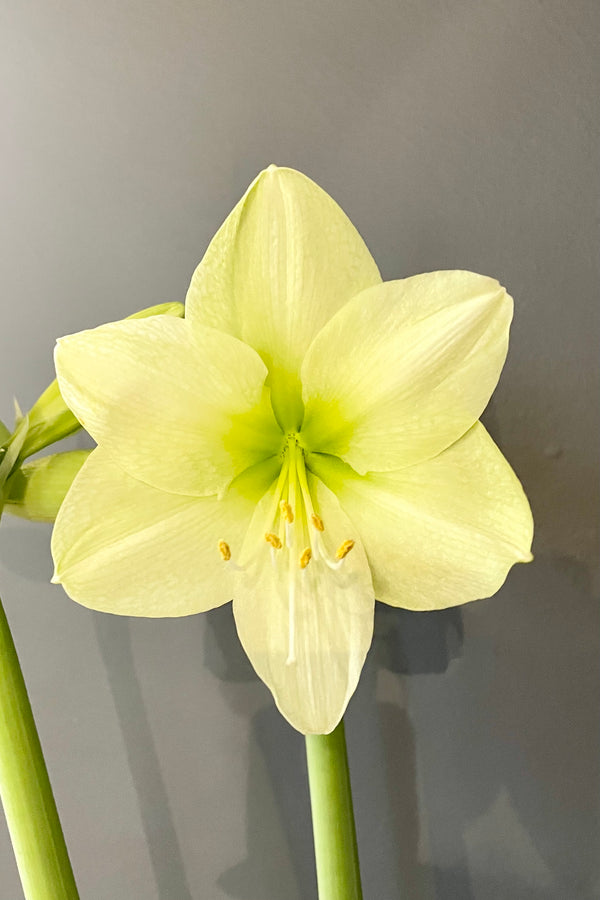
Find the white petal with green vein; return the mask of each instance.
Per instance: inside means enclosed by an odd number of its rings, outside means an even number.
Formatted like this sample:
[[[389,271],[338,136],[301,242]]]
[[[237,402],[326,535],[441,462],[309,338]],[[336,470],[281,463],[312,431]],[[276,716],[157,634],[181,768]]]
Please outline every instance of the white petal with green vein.
[[[98,447],[83,466],[59,512],[52,537],[52,552],[55,565],[54,581],[63,584],[70,597],[85,606],[105,612],[150,617],[187,615],[216,607],[232,599],[232,571],[219,554],[218,541],[225,538],[234,546],[240,546],[255,506],[258,491],[264,491],[274,476],[272,463],[259,467],[250,483],[239,480],[221,500],[216,497],[187,497],[160,491],[130,477]]]
[[[270,553],[287,553],[266,547],[264,537],[265,511],[271,499],[269,494],[258,507],[247,535],[242,558],[254,557],[255,563],[237,577],[235,588],[234,614],[240,639],[256,671],[271,690],[281,712],[295,728],[304,733],[329,733],[337,725],[355,688],[372,638],[374,603],[373,587],[366,557],[357,535],[332,493],[322,484],[310,478],[311,493],[316,500],[316,508],[325,523],[323,538],[331,558],[343,540],[355,538],[356,544],[336,570],[315,555],[305,569],[300,569],[296,556],[272,564]]]
[[[290,169],[272,166],[259,175],[217,233],[193,276],[186,300],[186,317],[193,324],[200,323],[221,329],[248,343],[257,350],[269,367],[276,411],[286,429],[298,428],[300,392],[298,378],[300,363],[313,337],[335,312],[354,294],[381,281],[377,267],[357,230],[332,198],[305,175]]]
[[[533,523],[529,505],[518,479],[482,425],[478,422],[463,438],[434,459],[393,473],[358,476],[345,463],[315,453],[309,460],[310,467],[334,491],[361,538],[372,570],[376,598],[391,605],[417,610],[439,609],[490,596],[500,588],[513,563],[530,561]]]
[[[513,301],[495,280],[465,271],[431,273],[384,284],[368,290],[351,300],[317,335],[306,356],[302,368],[303,393],[307,409],[302,434],[312,449],[340,456],[360,472],[394,470],[433,457],[459,438],[478,418],[490,399],[506,356]]]
[[[186,321],[168,316],[159,316],[147,319],[122,321],[62,338],[56,346],[55,360],[61,394],[89,433],[129,474],[157,488],[181,494],[201,496],[222,491],[239,472],[265,456],[261,435],[254,444],[253,431],[245,426],[242,439],[237,440],[236,421],[261,405],[266,370],[258,355],[249,347],[230,336],[208,328],[190,328]]]

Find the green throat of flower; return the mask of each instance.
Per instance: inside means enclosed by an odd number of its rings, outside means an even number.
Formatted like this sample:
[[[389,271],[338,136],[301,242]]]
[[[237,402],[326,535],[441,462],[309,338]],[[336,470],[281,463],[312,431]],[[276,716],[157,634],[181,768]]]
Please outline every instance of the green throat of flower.
[[[298,432],[288,432],[281,453],[281,467],[278,479],[269,496],[269,503],[262,515],[262,528],[251,528],[252,535],[261,535],[240,559],[234,559],[230,545],[224,537],[218,540],[217,547],[223,561],[237,571],[251,574],[253,570],[268,561],[281,574],[285,573],[286,577],[289,608],[289,633],[287,665],[296,663],[294,626],[295,614],[295,601],[299,580],[306,577],[309,565],[325,566],[333,570],[340,569],[356,542],[350,538],[344,538],[334,553],[329,552],[324,541],[325,523],[316,508],[316,503],[309,487],[304,452]]]

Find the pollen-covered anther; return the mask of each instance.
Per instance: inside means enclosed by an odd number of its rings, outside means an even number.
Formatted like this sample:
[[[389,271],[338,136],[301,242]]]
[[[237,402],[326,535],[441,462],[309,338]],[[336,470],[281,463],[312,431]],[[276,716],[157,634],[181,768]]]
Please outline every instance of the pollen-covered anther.
[[[324,532],[325,528],[323,521],[319,515],[313,512],[311,516],[311,521],[315,529],[320,532]]]
[[[281,500],[279,504],[281,514],[284,520],[289,523],[293,523],[294,519],[294,514],[291,505],[285,500]]]
[[[218,549],[221,556],[224,561],[229,561],[231,558],[231,550],[229,544],[223,540],[219,540],[218,545]]]
[[[265,538],[266,542],[270,544],[273,548],[277,550],[281,549],[282,545],[282,541],[275,533],[271,532],[265,533]]]
[[[355,544],[355,541],[351,539],[347,539],[339,547],[336,552],[336,560],[343,560],[353,548]]]
[[[305,569],[308,565],[312,557],[312,551],[310,547],[305,548],[300,557],[299,564],[301,569]]]

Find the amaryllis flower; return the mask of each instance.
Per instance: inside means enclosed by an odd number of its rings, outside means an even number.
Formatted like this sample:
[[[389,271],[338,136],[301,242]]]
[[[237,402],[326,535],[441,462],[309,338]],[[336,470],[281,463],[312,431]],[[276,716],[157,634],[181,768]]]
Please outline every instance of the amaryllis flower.
[[[231,600],[239,637],[257,673],[268,685],[282,714],[303,733],[328,733],[337,725],[356,686],[372,638],[374,600],[415,610],[433,610],[489,596],[500,587],[513,563],[529,561],[533,525],[528,503],[516,476],[478,420],[496,384],[506,355],[513,301],[494,279],[463,271],[436,272],[385,283],[359,234],[331,198],[301,173],[272,166],[259,175],[217,233],[191,280],[184,320],[165,316],[118,322],[60,339],[55,356],[61,394],[98,445],[76,478],[56,521],[52,544],[57,580],[74,600],[98,610],[137,616],[182,616],[214,608]]]

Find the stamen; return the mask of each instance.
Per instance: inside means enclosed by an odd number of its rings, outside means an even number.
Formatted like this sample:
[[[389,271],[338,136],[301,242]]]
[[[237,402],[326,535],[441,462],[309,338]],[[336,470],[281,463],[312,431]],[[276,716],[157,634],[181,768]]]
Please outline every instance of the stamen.
[[[271,532],[267,532],[265,535],[265,539],[274,549],[279,550],[282,546],[282,542],[280,538],[275,533]]]
[[[267,526],[274,521],[279,505],[279,500],[283,491],[285,483],[288,477],[289,469],[289,454],[286,454],[278,479],[271,506],[267,514],[265,522]]]
[[[345,558],[355,545],[355,541],[351,539],[346,539],[340,546],[336,552],[336,559],[341,561]]]
[[[324,530],[324,525],[323,521],[319,515],[313,512],[311,518],[312,523],[316,530],[323,532]]]
[[[308,485],[304,464],[298,467],[298,479],[306,511],[307,519],[309,515],[316,529],[320,531],[325,530],[321,518],[315,513],[312,502],[312,499]],[[319,528],[318,522],[320,522],[323,527]]]
[[[294,519],[294,514],[291,505],[285,500],[281,500],[279,505],[280,507],[281,514],[285,521],[289,523],[293,523]]]
[[[312,551],[310,547],[306,547],[302,553],[300,557],[299,564],[301,569],[305,569],[308,565],[312,557]]]
[[[229,561],[231,558],[231,552],[229,544],[223,540],[219,540],[218,545],[218,549],[221,556],[224,561]]]

